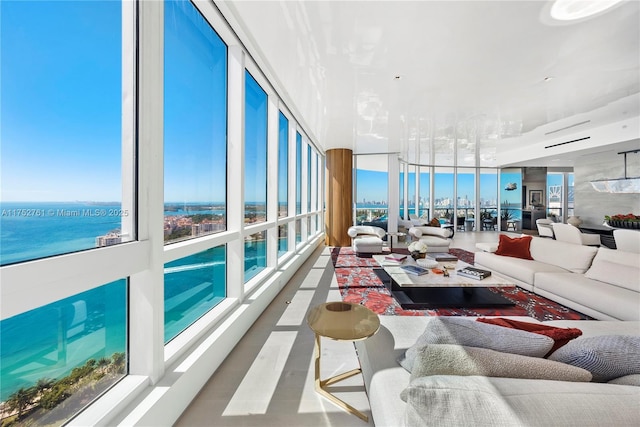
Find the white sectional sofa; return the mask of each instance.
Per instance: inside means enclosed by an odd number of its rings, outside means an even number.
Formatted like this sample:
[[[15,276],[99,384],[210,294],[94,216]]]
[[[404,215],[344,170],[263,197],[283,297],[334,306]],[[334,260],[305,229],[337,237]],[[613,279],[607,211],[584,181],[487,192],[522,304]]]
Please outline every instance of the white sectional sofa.
[[[475,266],[493,271],[509,278],[518,286],[592,317],[602,320],[640,320],[640,254],[615,250],[604,247],[593,247],[573,244],[533,236],[530,247],[531,260],[499,255],[485,251],[475,252]],[[490,248],[485,245],[485,249],[495,252],[496,245]]]
[[[370,403],[373,422],[378,427],[421,426],[597,426],[608,425],[623,426],[640,425],[640,386],[590,382],[577,382],[542,379],[526,379],[479,376],[439,375],[426,376],[412,382],[410,372],[401,367],[397,360],[417,340],[433,317],[381,316],[381,327],[377,334],[367,340],[355,342]],[[600,321],[549,321],[545,325],[579,328],[583,334],[574,341],[602,335],[640,335],[640,322]],[[400,395],[411,383],[413,388],[420,387],[425,399],[419,408],[411,399],[407,404]],[[536,319],[514,317],[513,319],[539,323]]]

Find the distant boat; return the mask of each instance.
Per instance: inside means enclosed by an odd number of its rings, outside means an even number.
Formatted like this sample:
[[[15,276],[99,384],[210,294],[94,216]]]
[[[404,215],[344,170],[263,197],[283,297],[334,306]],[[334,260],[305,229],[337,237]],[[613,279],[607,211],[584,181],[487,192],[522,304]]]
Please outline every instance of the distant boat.
[[[506,191],[512,191],[517,189],[517,184],[515,183],[508,183],[505,188]]]

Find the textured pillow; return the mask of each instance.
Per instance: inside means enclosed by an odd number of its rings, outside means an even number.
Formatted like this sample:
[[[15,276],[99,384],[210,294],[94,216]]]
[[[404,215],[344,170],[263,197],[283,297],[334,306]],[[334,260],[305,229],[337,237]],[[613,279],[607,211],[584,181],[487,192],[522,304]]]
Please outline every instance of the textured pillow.
[[[445,344],[435,344],[424,347],[418,352],[411,375],[411,380],[430,375],[438,375],[479,376],[536,379],[583,382],[589,382],[592,378],[591,373],[587,370],[566,364],[545,359],[500,352],[488,349]]]
[[[506,318],[478,318],[477,321],[509,328],[517,329],[548,336],[554,340],[554,344],[550,351],[544,356],[546,357],[556,350],[569,342],[569,341],[582,335],[582,330],[575,328],[563,328],[550,326],[538,323],[524,322]]]
[[[640,374],[630,374],[632,375],[628,375],[613,379],[613,380],[608,381],[609,384],[626,385],[636,386],[640,387]]]
[[[571,341],[549,356],[550,360],[557,361],[586,369],[592,373],[594,381],[604,382],[630,374],[640,374],[640,336],[614,335],[605,335]]]
[[[436,227],[440,227],[440,223],[438,219],[434,217],[429,223],[428,225],[431,226]]]
[[[553,339],[542,335],[515,329],[510,329],[499,326],[477,322],[471,319],[460,317],[432,317],[429,321],[422,335],[417,340],[397,361],[408,371],[412,371],[415,358],[419,349],[429,344],[456,344],[465,346],[486,348],[498,351],[536,357],[542,357],[547,354],[554,344]]]
[[[525,259],[532,260],[530,252],[530,245],[532,238],[531,236],[516,237],[512,238],[503,234],[500,234],[498,248],[495,253],[496,255],[500,255]]]

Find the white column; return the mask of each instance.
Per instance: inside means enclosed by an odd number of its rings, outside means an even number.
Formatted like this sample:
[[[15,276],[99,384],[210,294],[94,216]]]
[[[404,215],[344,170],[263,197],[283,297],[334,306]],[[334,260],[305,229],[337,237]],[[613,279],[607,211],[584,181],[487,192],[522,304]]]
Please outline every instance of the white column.
[[[227,229],[231,231],[240,231],[241,237],[244,226],[244,178],[245,174],[244,155],[244,132],[245,78],[244,52],[239,45],[228,46],[228,124],[227,157]],[[242,237],[231,241],[227,245],[227,297],[242,298],[244,289],[244,241]]]
[[[163,135],[163,103],[164,71],[163,44],[164,5],[160,2],[139,2],[138,36],[140,45],[139,54],[138,103],[139,107],[138,138],[138,203],[139,209],[138,240],[150,242],[149,264],[147,269],[130,277],[129,364],[129,374],[149,376],[153,384],[164,374],[164,278],[163,245],[164,239],[163,226],[164,216]],[[129,2],[124,2],[122,7],[126,8]]]

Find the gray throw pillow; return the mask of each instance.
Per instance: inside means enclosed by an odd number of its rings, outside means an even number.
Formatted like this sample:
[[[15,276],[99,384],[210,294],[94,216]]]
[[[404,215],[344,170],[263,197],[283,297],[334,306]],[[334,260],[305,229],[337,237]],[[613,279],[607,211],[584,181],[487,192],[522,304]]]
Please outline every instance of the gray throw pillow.
[[[614,335],[606,335],[574,340],[557,350],[549,356],[550,360],[557,361],[586,369],[592,373],[594,381],[604,382],[627,375],[640,374],[640,336]]]
[[[554,340],[546,336],[525,331],[475,321],[475,320],[462,317],[434,317],[429,320],[423,333],[417,340],[397,361],[408,371],[412,372],[414,360],[419,350],[429,344],[454,344],[472,347],[486,348],[497,351],[535,357],[544,357],[554,345]]]
[[[411,375],[411,380],[425,376],[436,375],[478,376],[553,380],[562,381],[589,382],[592,378],[591,373],[584,369],[558,362],[552,361],[542,358],[499,352],[487,349],[446,344],[426,345],[418,352]]]

